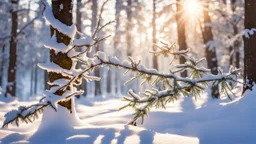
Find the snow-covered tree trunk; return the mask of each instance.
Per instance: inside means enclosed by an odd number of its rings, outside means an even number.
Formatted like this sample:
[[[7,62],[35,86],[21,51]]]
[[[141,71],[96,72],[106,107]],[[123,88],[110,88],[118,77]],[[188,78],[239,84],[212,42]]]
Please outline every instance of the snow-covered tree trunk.
[[[207,63],[208,66],[211,70],[212,74],[218,75],[218,64],[216,52],[216,48],[215,47],[211,47],[209,43],[214,41],[213,36],[213,35],[211,26],[207,26],[211,23],[211,21],[208,10],[209,10],[209,3],[206,3],[204,6],[203,12],[204,26],[202,30],[202,35],[205,46],[206,46],[205,51]],[[219,98],[218,86],[213,86],[212,89],[212,97],[215,98]]]
[[[156,38],[156,32],[157,34],[156,27],[156,0],[153,0],[152,7],[153,5],[153,11],[152,15],[153,13],[152,22],[152,39],[153,45],[152,43],[153,48],[151,48],[155,51],[156,49],[154,45],[154,43],[155,45],[157,41]],[[153,55],[153,68],[158,69],[158,60],[156,55]]]
[[[72,0],[64,0],[66,1],[60,0],[52,0],[52,9],[54,17],[65,25],[70,26],[73,24],[72,19]],[[70,70],[72,67],[72,61],[70,57],[65,53],[59,52],[57,52],[53,49],[51,49],[50,52],[50,61],[56,64],[62,68],[65,69]],[[51,35],[52,37],[56,36],[56,39],[57,43],[62,43],[65,45],[69,45],[71,41],[71,38],[58,30],[51,26],[50,31],[51,31]],[[59,73],[53,72],[49,72],[48,75],[49,82],[53,82],[59,79],[67,79],[69,78]],[[71,99],[67,101],[62,101],[57,104],[62,105],[60,106],[67,108],[72,114],[72,99]],[[63,91],[57,91],[56,90],[55,95],[63,96],[61,95],[65,92]]]
[[[256,61],[256,48],[255,50],[256,44],[256,35],[254,34],[249,37],[244,38],[244,75],[244,79],[246,83],[252,84],[256,82],[256,71],[255,67]],[[244,25],[246,30],[249,30],[256,27],[256,18],[255,20],[256,11],[255,6],[256,8],[256,1],[254,0],[245,0],[245,16]],[[246,85],[244,90],[250,88],[247,86]]]
[[[184,11],[183,6],[180,0],[176,0],[176,20],[177,26],[178,40],[179,50],[186,50],[187,48],[186,38],[185,27],[185,21],[187,20],[184,20]],[[182,73],[181,71],[181,76],[183,77],[187,77],[187,71],[183,71]],[[182,64],[186,62],[184,61],[186,61],[184,57],[180,57],[180,63]]]
[[[10,96],[16,96],[16,71],[17,53],[17,40],[16,38],[18,26],[18,15],[16,9],[18,5],[19,1],[20,0],[12,0],[11,3],[12,3],[11,16],[12,25],[10,37],[10,42],[9,59],[8,76],[8,81],[6,89],[5,97]]]

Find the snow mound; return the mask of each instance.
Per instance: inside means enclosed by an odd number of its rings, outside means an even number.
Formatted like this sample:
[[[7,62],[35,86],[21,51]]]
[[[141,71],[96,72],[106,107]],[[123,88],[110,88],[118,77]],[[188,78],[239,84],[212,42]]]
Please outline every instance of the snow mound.
[[[57,115],[58,119],[54,118],[55,112],[51,109],[47,117],[42,117],[47,119],[46,123],[40,124],[40,119],[31,125],[22,125],[18,128],[11,126],[7,129],[0,129],[0,143],[9,143],[13,142],[20,143],[78,143],[107,143],[105,144],[138,143],[146,144],[157,143],[177,144],[175,143],[188,144],[198,143],[207,144],[254,144],[256,140],[255,134],[256,130],[255,122],[256,118],[254,115],[256,107],[255,103],[256,99],[255,87],[253,91],[247,91],[243,97],[238,97],[233,101],[228,101],[214,100],[205,94],[196,103],[191,97],[181,98],[176,102],[167,106],[166,110],[153,109],[149,114],[149,118],[145,118],[145,123],[136,127],[124,125],[132,118],[133,111],[129,108],[121,111],[116,110],[126,103],[119,98],[91,98],[79,99],[76,106],[77,114],[75,117],[79,116],[80,119],[70,119],[65,115]],[[17,106],[17,104],[0,103],[0,121],[3,122],[4,113]],[[237,89],[236,94],[239,95],[241,89]],[[73,126],[67,125],[67,123],[72,123]]]

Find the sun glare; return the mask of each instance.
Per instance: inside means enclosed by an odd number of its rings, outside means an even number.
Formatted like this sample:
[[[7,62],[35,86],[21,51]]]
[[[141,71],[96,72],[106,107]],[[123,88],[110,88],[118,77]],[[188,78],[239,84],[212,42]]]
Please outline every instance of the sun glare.
[[[197,0],[184,0],[184,7],[183,7],[185,12],[187,15],[188,16],[197,16],[200,11],[201,7],[200,9],[200,2]]]

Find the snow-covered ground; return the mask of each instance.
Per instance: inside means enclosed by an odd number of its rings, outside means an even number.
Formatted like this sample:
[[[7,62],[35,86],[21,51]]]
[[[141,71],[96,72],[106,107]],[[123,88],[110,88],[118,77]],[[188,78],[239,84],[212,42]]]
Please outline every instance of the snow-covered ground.
[[[121,98],[114,97],[89,99],[84,98],[76,100],[76,104],[77,113],[80,118],[83,125],[69,129],[62,125],[66,118],[59,116],[56,122],[56,125],[46,129],[40,129],[40,131],[36,132],[40,124],[41,117],[32,124],[22,124],[19,128],[10,125],[8,128],[0,129],[0,143],[49,143],[81,143],[85,144],[96,143],[116,143],[120,144],[125,143],[137,143],[146,144],[155,143],[160,144],[164,143],[173,144],[192,144],[196,143],[207,144],[254,144],[256,140],[255,134],[256,132],[255,125],[256,117],[254,114],[256,107],[255,103],[256,101],[255,92],[247,91],[244,97],[238,97],[232,102],[225,100],[213,100],[205,95],[195,102],[189,97],[168,105],[167,110],[161,110],[153,109],[150,113],[144,124],[136,127],[126,125],[132,116],[133,110],[127,109],[121,111],[117,111],[125,102],[121,101]],[[3,122],[5,113],[10,110],[18,107],[18,105],[28,105],[36,102],[16,102],[8,103],[0,102],[0,122]],[[240,95],[240,90],[238,89],[235,94]],[[49,120],[52,115],[47,115]]]

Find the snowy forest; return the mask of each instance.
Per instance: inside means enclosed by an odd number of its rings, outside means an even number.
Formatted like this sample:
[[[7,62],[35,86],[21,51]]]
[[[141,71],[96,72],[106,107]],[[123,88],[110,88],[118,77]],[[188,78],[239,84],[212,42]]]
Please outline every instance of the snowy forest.
[[[254,85],[256,81],[256,69],[254,65],[256,61],[256,34],[256,0],[251,0],[0,0],[0,143],[6,144],[11,143],[60,144],[64,143],[77,144],[128,144],[133,143],[140,144],[253,144],[256,140],[254,123],[256,119],[253,115],[255,109],[256,93]]]

